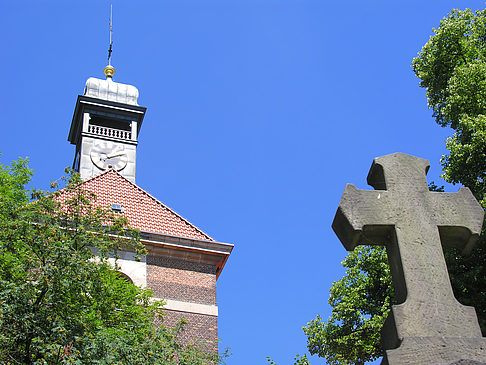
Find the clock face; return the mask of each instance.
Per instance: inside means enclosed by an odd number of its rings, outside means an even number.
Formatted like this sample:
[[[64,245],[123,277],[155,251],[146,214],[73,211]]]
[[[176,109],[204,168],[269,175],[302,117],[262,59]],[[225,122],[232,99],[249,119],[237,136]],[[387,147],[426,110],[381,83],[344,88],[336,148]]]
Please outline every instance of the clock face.
[[[102,170],[105,170],[109,168],[112,168],[118,171],[122,170],[126,166],[128,161],[128,157],[125,151],[119,146],[110,142],[105,142],[101,144],[95,144],[91,150],[90,155],[91,160],[95,166]]]

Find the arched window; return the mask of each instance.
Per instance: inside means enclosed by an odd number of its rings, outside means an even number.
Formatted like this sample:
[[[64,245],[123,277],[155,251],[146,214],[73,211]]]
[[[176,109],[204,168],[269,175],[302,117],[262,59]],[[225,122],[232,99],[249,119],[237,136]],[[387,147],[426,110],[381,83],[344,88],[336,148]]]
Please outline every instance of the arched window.
[[[126,274],[120,271],[116,271],[119,276],[124,279],[128,281],[133,284],[133,280]]]

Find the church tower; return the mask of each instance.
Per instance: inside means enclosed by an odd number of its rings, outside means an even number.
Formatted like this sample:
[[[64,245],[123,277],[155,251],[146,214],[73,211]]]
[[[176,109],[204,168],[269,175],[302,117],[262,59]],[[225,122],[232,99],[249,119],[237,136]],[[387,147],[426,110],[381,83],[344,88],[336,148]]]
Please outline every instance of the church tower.
[[[77,147],[73,164],[73,169],[80,173],[82,179],[86,179],[110,168],[114,169],[135,184],[136,158],[136,149],[138,142],[138,136],[146,109],[137,104],[139,94],[136,87],[112,81],[115,70],[110,64],[104,70],[106,80],[93,78],[87,80],[83,95],[79,95],[77,100],[68,140]]]
[[[218,351],[217,328],[218,309],[216,301],[216,286],[217,280],[233,248],[232,244],[218,242],[144,190],[135,184],[136,164],[136,151],[139,133],[147,109],[138,105],[138,91],[134,86],[113,82],[114,68],[110,65],[104,68],[106,79],[88,78],[83,95],[78,96],[68,138],[76,146],[73,168],[80,173],[83,180],[81,188],[94,193],[97,197],[93,205],[110,209],[126,217],[131,227],[139,229],[141,238],[149,254],[138,261],[134,252],[122,252],[117,262],[122,272],[136,285],[152,289],[155,298],[166,301],[164,324],[173,326],[182,316],[187,322],[183,340],[190,342],[200,342],[212,351]]]

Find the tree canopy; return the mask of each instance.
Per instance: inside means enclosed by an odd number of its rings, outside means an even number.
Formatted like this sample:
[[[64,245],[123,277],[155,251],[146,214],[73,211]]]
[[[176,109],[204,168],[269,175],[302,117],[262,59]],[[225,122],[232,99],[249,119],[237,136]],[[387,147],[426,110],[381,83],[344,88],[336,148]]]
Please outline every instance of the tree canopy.
[[[442,156],[443,178],[453,184],[461,184],[468,187],[482,206],[486,209],[486,187],[485,183],[486,171],[486,10],[473,11],[467,9],[453,11],[441,21],[438,29],[434,29],[434,34],[424,46],[412,63],[413,70],[420,80],[420,86],[426,88],[429,107],[432,108],[436,122],[442,126],[450,126],[455,133],[445,142],[450,154]],[[444,250],[455,295],[461,303],[475,307],[483,334],[486,335],[486,243],[483,224],[483,233],[472,256],[463,257],[454,249]]]
[[[412,63],[413,70],[420,81],[420,86],[426,88],[428,105],[433,111],[433,117],[440,126],[453,128],[454,133],[445,143],[450,153],[442,157],[443,177],[448,182],[469,187],[478,201],[486,208],[486,188],[485,184],[486,164],[486,10],[473,12],[468,9],[453,11],[444,18]],[[357,247],[343,262],[346,272],[343,278],[333,283],[329,300],[332,310],[332,316],[325,322],[318,316],[304,327],[310,353],[325,358],[329,364],[363,364],[384,355],[380,343],[380,330],[393,302],[390,273],[384,249],[375,247]],[[464,258],[454,249],[445,247],[444,252],[455,296],[461,303],[475,307],[483,334],[486,335],[486,241],[483,227],[483,233],[472,255]],[[438,186],[431,186],[434,191]]]
[[[444,173],[443,177],[449,182],[462,184],[470,188],[477,199],[485,206],[486,148],[486,27],[486,10],[472,12],[469,8],[463,11],[454,10],[440,22],[439,28],[434,30],[434,34],[424,46],[412,63],[413,70],[420,80],[420,86],[426,88],[428,104],[438,125],[451,127],[456,133],[445,142],[450,154],[443,157],[442,162]]]
[[[375,247],[359,246],[348,254],[342,264],[346,269],[344,277],[333,284],[330,290],[329,304],[333,307],[331,317],[325,322],[319,315],[309,323],[303,329],[308,339],[308,349],[310,353],[326,359],[329,364],[363,364],[384,355],[380,342],[380,330],[389,312],[393,296],[392,281],[384,247]]]
[[[153,301],[150,291],[136,286],[122,277],[108,261],[108,257],[115,257],[120,249],[133,251],[140,255],[146,253],[136,230],[130,229],[122,216],[93,206],[95,196],[79,188],[80,178],[75,174],[70,175],[62,192],[49,193],[25,188],[32,174],[25,160],[17,160],[9,166],[0,165],[0,348],[0,364],[112,364],[116,363],[145,364],[211,364],[220,362],[216,353],[203,351],[198,344],[184,344],[178,339],[183,327],[182,321],[173,329],[163,325],[162,302]]]

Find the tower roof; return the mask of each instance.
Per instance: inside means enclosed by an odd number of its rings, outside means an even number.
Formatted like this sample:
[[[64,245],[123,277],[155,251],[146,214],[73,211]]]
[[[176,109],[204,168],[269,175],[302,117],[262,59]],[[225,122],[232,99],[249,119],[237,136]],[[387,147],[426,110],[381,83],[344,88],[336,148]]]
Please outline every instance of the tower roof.
[[[108,208],[114,204],[118,205],[123,207],[123,215],[128,219],[130,227],[140,229],[141,231],[158,233],[186,238],[210,241],[215,241],[211,237],[195,226],[144,190],[131,182],[113,169],[108,170],[81,183],[81,188],[94,193],[97,198],[93,205],[103,208]],[[60,199],[67,198],[65,194],[61,194]]]
[[[131,85],[114,82],[110,76],[105,80],[91,77],[87,81],[84,91],[84,95],[104,100],[113,101],[120,103],[132,105],[137,105],[139,93],[138,89],[135,86]]]

